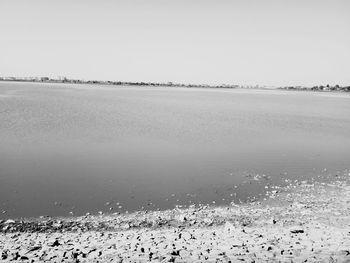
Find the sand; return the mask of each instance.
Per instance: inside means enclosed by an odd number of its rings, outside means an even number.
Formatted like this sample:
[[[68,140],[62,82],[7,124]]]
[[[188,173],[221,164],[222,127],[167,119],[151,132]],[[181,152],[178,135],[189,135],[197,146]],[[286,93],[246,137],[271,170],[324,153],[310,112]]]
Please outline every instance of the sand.
[[[240,205],[231,204],[225,207],[212,207],[204,206],[162,211],[138,212],[133,214],[89,216],[70,218],[52,218],[28,219],[23,221],[9,220],[0,222],[0,262],[18,261],[25,262],[170,262],[311,262],[350,262],[350,188],[349,179],[328,183],[318,183],[310,184],[303,182],[269,191],[269,197],[266,201]]]

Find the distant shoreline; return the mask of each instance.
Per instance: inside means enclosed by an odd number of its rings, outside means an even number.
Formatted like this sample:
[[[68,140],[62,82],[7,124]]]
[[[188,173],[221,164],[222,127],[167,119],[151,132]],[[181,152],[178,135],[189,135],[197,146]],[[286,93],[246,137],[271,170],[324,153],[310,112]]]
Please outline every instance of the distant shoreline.
[[[195,88],[209,88],[244,89],[274,90],[284,90],[301,91],[334,92],[350,92],[350,86],[341,86],[337,85],[333,86],[327,85],[323,85],[310,87],[302,86],[289,86],[273,87],[269,86],[249,85],[236,85],[224,84],[220,85],[198,84],[188,84],[168,82],[166,83],[140,82],[132,82],[110,81],[89,80],[69,79],[66,78],[62,79],[51,79],[46,77],[42,78],[36,78],[24,79],[11,77],[11,78],[0,78],[0,82],[13,82],[36,83],[63,84],[78,84],[99,85],[122,86],[132,86],[155,87],[172,87]]]
[[[100,85],[123,86],[141,86],[164,87],[185,87],[192,88],[190,87],[213,88],[240,88],[243,86],[237,85],[219,85],[197,84],[190,84],[174,83],[170,82],[164,83],[140,82],[134,82],[108,81],[90,80],[84,81],[86,80],[67,79],[63,80],[53,79],[32,79],[28,80],[26,79],[22,79],[0,78],[0,82],[18,82],[37,83],[41,83],[64,84],[87,84]],[[257,88],[253,86],[249,86],[249,88]],[[263,86],[258,88],[264,88]]]

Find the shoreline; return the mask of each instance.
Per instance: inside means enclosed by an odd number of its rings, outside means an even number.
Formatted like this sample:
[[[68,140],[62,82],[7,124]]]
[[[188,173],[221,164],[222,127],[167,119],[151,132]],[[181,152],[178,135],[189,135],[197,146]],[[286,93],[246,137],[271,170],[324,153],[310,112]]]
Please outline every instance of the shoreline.
[[[309,184],[305,182],[278,188],[269,193],[269,198],[265,201],[239,205],[232,204],[225,207],[211,207],[205,206],[159,211],[141,211],[130,214],[114,215],[88,216],[72,218],[47,218],[0,221],[0,249],[2,253],[0,262],[11,260],[35,260],[32,262],[47,261],[89,262],[98,260],[116,262],[141,262],[145,261],[164,262],[193,262],[212,261],[233,262],[239,261],[257,262],[265,261],[300,262],[345,262],[350,259],[350,173],[346,172],[342,180],[331,183],[319,183]]]
[[[294,91],[312,92],[329,93],[346,93],[350,92],[350,86],[345,86],[338,89],[315,89],[312,87],[300,87],[302,88],[291,86],[293,87],[273,86],[263,86],[241,85],[230,85],[226,84],[220,85],[194,84],[170,83],[172,84],[164,83],[159,83],[137,82],[126,82],[104,81],[84,81],[80,80],[64,81],[50,80],[46,81],[34,80],[16,80],[0,79],[0,82],[5,82],[41,84],[67,84],[88,85],[92,85],[113,86],[117,87],[119,86],[140,87],[144,87],[181,88],[194,88],[217,89],[234,89],[257,90],[271,90]]]

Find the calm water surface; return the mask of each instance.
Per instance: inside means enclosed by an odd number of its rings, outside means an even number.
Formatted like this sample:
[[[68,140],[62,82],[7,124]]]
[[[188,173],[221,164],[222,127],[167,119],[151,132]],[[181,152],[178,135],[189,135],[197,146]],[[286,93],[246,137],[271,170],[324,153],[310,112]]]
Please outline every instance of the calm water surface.
[[[232,201],[245,201],[252,197],[258,197],[265,192],[265,184],[280,184],[286,179],[310,180],[320,175],[335,174],[350,168],[350,94],[251,90],[130,87],[20,83],[0,83],[0,218],[48,215],[81,215],[85,213],[131,211],[138,209],[164,209],[194,203],[205,203],[226,204]],[[270,176],[268,180],[262,179],[258,181],[251,179],[258,174]]]

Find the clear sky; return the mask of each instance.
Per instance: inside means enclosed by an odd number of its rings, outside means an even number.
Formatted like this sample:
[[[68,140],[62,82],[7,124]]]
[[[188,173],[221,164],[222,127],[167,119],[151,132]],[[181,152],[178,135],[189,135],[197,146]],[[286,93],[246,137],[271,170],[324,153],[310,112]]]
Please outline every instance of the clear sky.
[[[0,0],[0,76],[66,76],[72,78],[128,81],[200,83],[221,84],[301,85],[331,84],[350,85],[350,0],[167,0]]]

